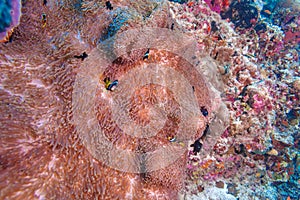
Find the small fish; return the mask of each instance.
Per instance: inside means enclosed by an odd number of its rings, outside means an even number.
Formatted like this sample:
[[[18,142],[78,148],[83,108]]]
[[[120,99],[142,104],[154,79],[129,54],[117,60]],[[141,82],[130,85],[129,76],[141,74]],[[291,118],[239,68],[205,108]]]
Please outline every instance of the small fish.
[[[209,131],[209,126],[207,123],[205,130],[204,130],[202,135],[201,138],[201,139],[206,137],[206,136]]]
[[[173,137],[169,136],[168,139],[170,142],[175,142],[176,141],[176,137]]]
[[[116,80],[114,81],[107,86],[106,89],[110,91],[114,91],[118,84],[118,80]]]
[[[89,56],[85,53],[87,52],[83,52],[82,54],[78,56],[76,55],[73,57],[76,58],[83,60],[82,61]]]
[[[110,1],[106,1],[106,9],[111,10],[113,9],[112,4],[111,5]]]
[[[230,3],[229,0],[223,0],[223,5],[225,8],[229,7]]]
[[[203,116],[207,117],[205,116],[208,116],[208,112],[206,108],[203,106],[201,108],[201,114],[202,112]]]
[[[209,34],[211,31],[211,25],[209,24],[207,24],[207,30]]]
[[[240,144],[234,148],[235,153],[240,154],[242,154],[245,158],[247,155],[246,151],[247,151],[245,146],[243,145],[245,144]]]
[[[190,7],[194,6],[194,2],[189,2],[188,1],[187,6]]]
[[[143,57],[143,60],[148,59],[149,59],[149,57],[150,49],[148,49],[145,53]]]
[[[264,10],[264,14],[265,13],[269,15],[271,15],[272,14],[270,10]]]
[[[111,78],[107,77],[104,79],[105,87],[105,88],[109,88],[108,87],[111,83],[110,79]]]
[[[42,28],[45,28],[47,23],[47,16],[44,12],[41,16],[42,18]]]
[[[212,21],[210,27],[211,25],[211,32],[215,32],[219,30],[218,29],[217,25],[215,21]]]
[[[199,140],[199,139],[195,141],[194,144],[192,144],[189,146],[194,148],[193,149],[194,154],[195,154],[199,153],[202,147],[202,145]]]
[[[174,30],[174,23],[172,23],[171,28],[171,30]]]
[[[225,65],[224,68],[224,73],[220,75],[224,75],[228,74],[229,70],[229,65]]]

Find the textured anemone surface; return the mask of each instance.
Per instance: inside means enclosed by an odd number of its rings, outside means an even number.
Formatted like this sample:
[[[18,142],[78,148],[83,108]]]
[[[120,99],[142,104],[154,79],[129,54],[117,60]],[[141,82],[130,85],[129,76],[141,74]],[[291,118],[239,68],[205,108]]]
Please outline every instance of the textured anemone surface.
[[[0,98],[1,102],[0,127],[0,198],[19,199],[177,199],[180,191],[184,189],[187,144],[190,140],[194,140],[202,135],[208,119],[201,114],[200,107],[207,107],[210,116],[219,109],[218,93],[212,89],[206,77],[211,60],[204,55],[196,54],[195,45],[189,38],[170,30],[155,28],[132,32],[124,30],[144,25],[144,16],[150,15],[153,23],[162,28],[169,27],[167,5],[164,1],[159,4],[155,1],[139,2],[145,6],[141,11],[131,4],[112,2],[116,6],[125,7],[129,6],[131,15],[126,20],[126,26],[122,22],[112,38],[103,41],[116,17],[111,15],[105,7],[105,2],[97,2],[83,1],[79,7],[72,1],[49,2],[42,6],[42,1],[23,1],[21,24],[15,29],[13,41],[0,46],[1,54]],[[115,91],[107,91],[103,80],[107,77],[119,80],[119,84]],[[74,58],[75,55],[80,55],[85,50],[89,56],[83,60]],[[142,59],[149,48],[149,59]],[[47,21],[40,20],[45,12]],[[176,138],[175,142],[169,142],[170,138]]]
[[[212,105],[213,94],[206,83],[200,66],[207,64],[196,59],[190,63],[186,59],[193,57],[195,46],[190,39],[167,29],[151,28],[126,31],[98,46],[82,64],[81,70],[77,75],[73,93],[73,116],[77,131],[86,147],[93,156],[115,169],[141,175],[141,180],[148,187],[158,185],[162,188],[178,191],[183,188],[188,141],[201,137],[206,125],[206,117],[201,114],[200,107],[208,107],[210,112],[214,109]],[[113,92],[107,91],[104,86],[104,80],[107,76],[113,80],[118,79],[119,85]],[[173,42],[170,47],[170,41],[178,41],[179,37],[186,42]],[[168,138],[175,138],[176,142],[170,142]],[[143,41],[133,43],[134,40]],[[156,38],[154,43],[151,38]],[[127,44],[124,46],[124,38]],[[147,52],[147,59],[144,58]]]

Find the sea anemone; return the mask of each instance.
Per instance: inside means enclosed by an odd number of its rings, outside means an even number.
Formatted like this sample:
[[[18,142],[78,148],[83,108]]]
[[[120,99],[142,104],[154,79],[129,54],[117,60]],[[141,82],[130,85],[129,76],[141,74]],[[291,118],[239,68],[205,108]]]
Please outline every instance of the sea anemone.
[[[209,82],[215,78],[213,71],[217,69],[211,59],[203,53],[196,52],[196,44],[182,33],[166,29],[157,28],[130,30],[133,26],[141,27],[143,16],[131,9],[128,19],[113,34],[104,37],[116,17],[111,18],[110,10],[105,9],[103,2],[92,4],[83,1],[79,7],[71,1],[62,1],[57,4],[50,2],[42,6],[40,1],[25,1],[23,7],[20,25],[15,29],[12,42],[0,45],[1,56],[0,97],[1,101],[0,128],[1,141],[0,146],[0,180],[1,198],[30,199],[158,199],[177,199],[180,191],[184,188],[187,142],[201,137],[202,133],[210,119],[218,110],[221,104],[219,92],[213,87],[218,81]],[[118,79],[119,83],[114,91],[106,90],[104,80],[107,76],[112,80]],[[165,1],[153,14],[153,19],[158,19],[155,14],[165,11]],[[207,107],[208,117],[201,114],[200,107]],[[167,19],[161,17],[159,25],[168,26]],[[169,142],[168,136],[176,137],[176,142]],[[149,59],[142,59],[149,48]],[[86,52],[87,56],[77,59],[82,52]]]

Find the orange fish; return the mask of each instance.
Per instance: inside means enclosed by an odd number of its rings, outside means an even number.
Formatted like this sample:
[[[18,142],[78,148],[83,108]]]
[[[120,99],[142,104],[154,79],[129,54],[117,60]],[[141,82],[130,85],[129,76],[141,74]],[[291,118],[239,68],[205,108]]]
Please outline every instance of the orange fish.
[[[288,195],[287,200],[291,200],[290,195],[289,197]]]
[[[46,15],[44,12],[42,15],[42,28],[45,28],[47,23],[47,20]]]
[[[207,30],[209,34],[211,31],[211,27],[208,23],[208,27]]]
[[[248,150],[248,152],[252,150],[251,144],[247,144],[245,145],[247,152]]]
[[[264,10],[265,13],[269,15],[271,15],[271,11],[269,10]]]
[[[230,6],[229,5],[229,0],[224,0],[223,2],[223,6],[226,7]]]
[[[212,160],[208,160],[204,162],[201,166],[202,168],[206,169],[214,162]]]
[[[189,2],[186,4],[190,7],[194,5],[194,2]]]

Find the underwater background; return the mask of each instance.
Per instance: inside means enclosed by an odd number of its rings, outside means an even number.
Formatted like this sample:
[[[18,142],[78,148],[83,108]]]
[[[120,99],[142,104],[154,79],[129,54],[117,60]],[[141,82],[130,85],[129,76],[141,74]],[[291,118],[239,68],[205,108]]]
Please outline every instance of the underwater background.
[[[300,0],[280,0],[114,0],[108,1],[86,0],[0,0],[0,199],[185,199],[300,200],[300,135],[299,131],[300,101],[299,53],[300,49]]]

